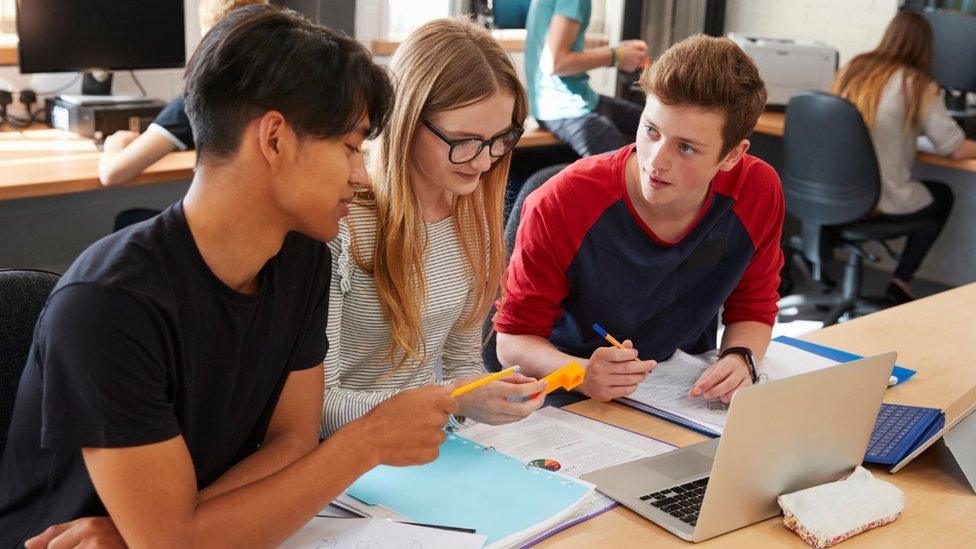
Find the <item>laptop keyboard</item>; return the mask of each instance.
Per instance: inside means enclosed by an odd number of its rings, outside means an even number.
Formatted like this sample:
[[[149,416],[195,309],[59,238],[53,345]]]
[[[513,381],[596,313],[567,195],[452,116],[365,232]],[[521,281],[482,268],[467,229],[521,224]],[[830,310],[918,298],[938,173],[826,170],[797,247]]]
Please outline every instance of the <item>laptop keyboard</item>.
[[[639,497],[642,501],[694,527],[697,523],[699,513],[708,481],[708,477],[649,494]]]

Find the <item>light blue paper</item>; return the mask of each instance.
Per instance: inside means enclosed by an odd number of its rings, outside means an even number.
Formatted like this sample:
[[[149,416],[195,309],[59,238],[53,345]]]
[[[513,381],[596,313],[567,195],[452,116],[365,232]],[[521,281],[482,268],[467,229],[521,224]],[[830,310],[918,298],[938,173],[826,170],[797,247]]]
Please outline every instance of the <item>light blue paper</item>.
[[[355,482],[347,491],[349,495],[367,504],[384,506],[420,523],[475,529],[478,534],[486,535],[489,544],[548,520],[576,503],[590,490],[588,486],[535,467],[529,467],[506,455],[454,434],[448,434],[447,440],[441,445],[439,459],[422,466],[401,467],[381,466],[375,468]]]

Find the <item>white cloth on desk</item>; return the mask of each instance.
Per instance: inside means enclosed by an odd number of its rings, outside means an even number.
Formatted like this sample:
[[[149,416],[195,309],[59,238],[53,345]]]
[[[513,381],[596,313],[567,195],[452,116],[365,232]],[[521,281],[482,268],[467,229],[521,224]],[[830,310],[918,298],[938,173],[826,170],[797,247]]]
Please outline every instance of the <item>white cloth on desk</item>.
[[[784,513],[784,523],[810,545],[819,548],[829,547],[862,532],[891,522],[899,516],[904,507],[905,497],[902,491],[890,483],[877,479],[863,467],[858,466],[852,474],[845,479],[780,496],[778,502]]]

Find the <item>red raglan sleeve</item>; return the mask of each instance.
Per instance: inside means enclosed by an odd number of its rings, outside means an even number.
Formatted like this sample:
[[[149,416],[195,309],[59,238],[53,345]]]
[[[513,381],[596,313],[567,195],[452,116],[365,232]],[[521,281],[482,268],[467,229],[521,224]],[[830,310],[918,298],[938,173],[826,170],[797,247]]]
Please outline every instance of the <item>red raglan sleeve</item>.
[[[756,159],[743,173],[744,181],[733,209],[743,224],[753,243],[755,252],[740,281],[726,301],[723,314],[723,324],[728,325],[743,321],[757,321],[773,326],[778,310],[778,287],[780,283],[780,273],[784,260],[781,244],[781,239],[785,213],[785,202],[779,177],[771,166]]]
[[[529,196],[524,205],[515,245],[508,269],[505,295],[495,304],[498,311],[494,318],[496,330],[501,333],[535,335],[547,338],[551,333],[553,325],[562,312],[562,303],[569,290],[566,270],[574,254],[572,243],[557,199],[551,189],[544,186]]]

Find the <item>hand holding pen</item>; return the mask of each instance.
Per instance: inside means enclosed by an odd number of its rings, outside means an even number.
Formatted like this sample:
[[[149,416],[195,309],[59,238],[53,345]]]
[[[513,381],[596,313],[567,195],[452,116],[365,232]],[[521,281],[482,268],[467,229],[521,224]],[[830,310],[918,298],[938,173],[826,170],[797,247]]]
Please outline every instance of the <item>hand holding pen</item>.
[[[594,324],[593,329],[610,343],[613,347],[600,347],[593,352],[586,366],[587,372],[580,390],[595,400],[606,401],[630,395],[657,364],[654,360],[641,361],[630,340],[619,342],[598,324]]]

